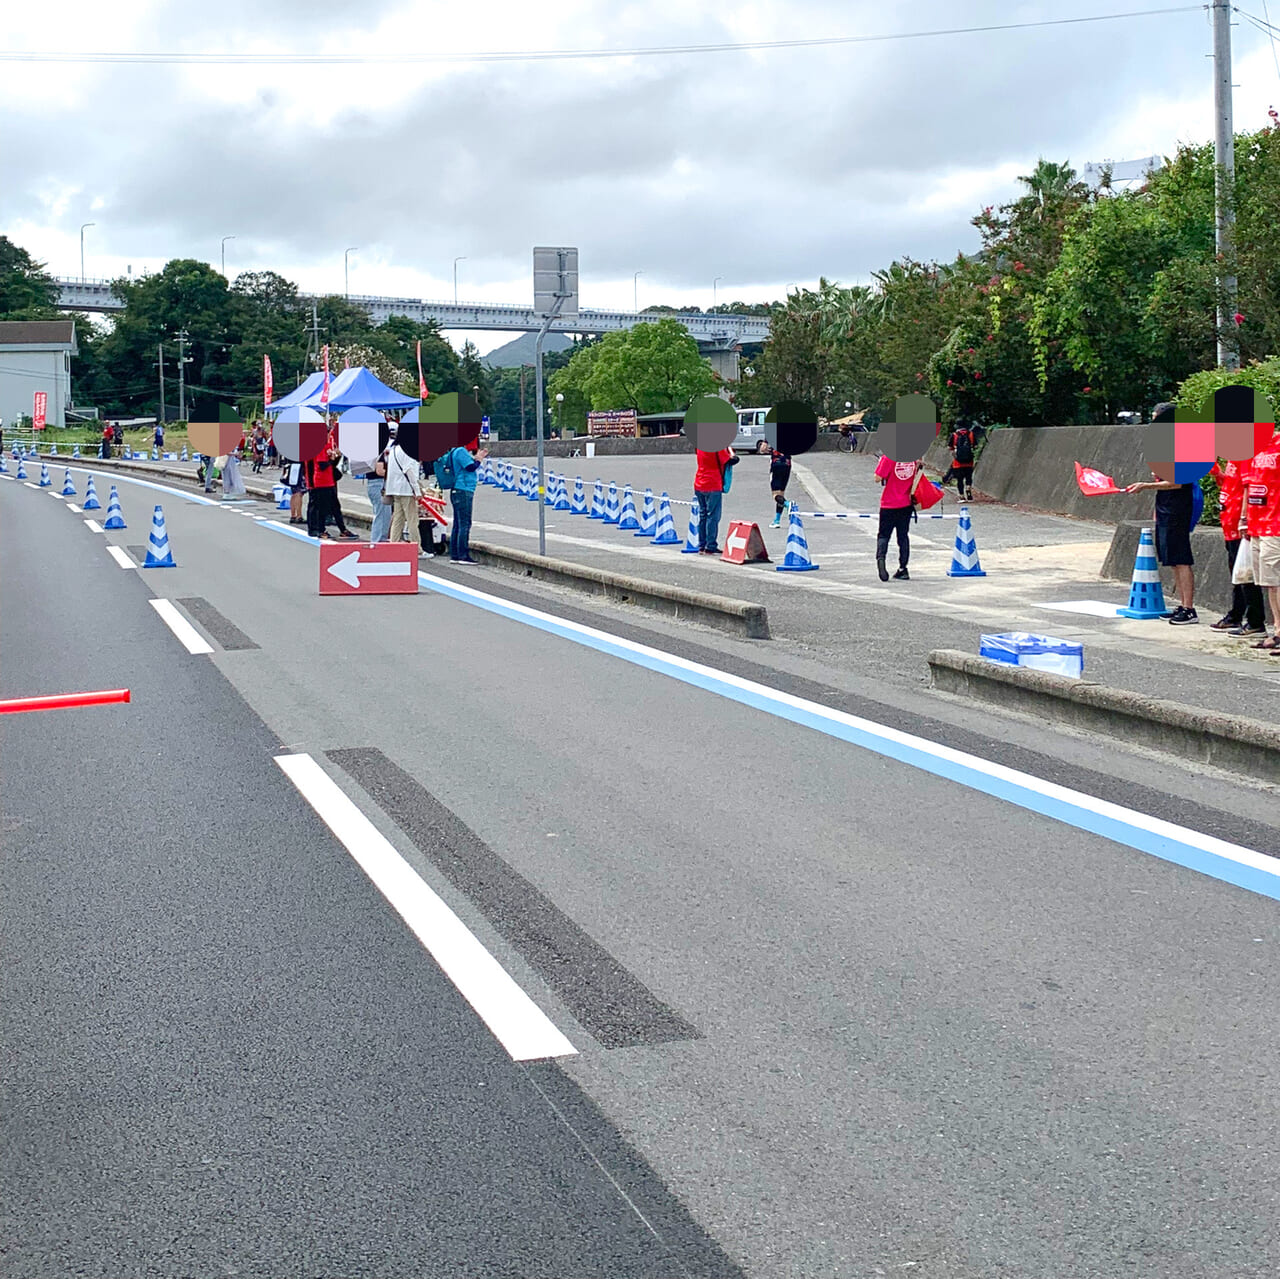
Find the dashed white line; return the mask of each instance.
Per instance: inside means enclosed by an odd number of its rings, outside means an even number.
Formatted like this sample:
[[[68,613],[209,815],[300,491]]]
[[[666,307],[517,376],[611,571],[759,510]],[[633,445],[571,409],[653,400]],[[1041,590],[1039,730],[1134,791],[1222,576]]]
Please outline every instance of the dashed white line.
[[[104,531],[103,527],[95,520],[86,518],[83,522],[92,532],[99,533],[103,533]]]
[[[119,567],[127,569],[133,569],[137,567],[135,563],[122,548],[112,545],[108,545],[106,549],[108,553],[115,561]]]
[[[514,1060],[532,1060],[576,1054],[576,1049],[441,898],[419,876],[391,844],[309,754],[275,756],[278,765],[406,923]]]
[[[183,646],[193,655],[212,653],[214,650],[182,615],[171,601],[166,599],[151,599],[149,602]]]
[[[68,502],[67,505],[69,510],[76,513],[80,513],[82,509],[80,506],[72,502]]]

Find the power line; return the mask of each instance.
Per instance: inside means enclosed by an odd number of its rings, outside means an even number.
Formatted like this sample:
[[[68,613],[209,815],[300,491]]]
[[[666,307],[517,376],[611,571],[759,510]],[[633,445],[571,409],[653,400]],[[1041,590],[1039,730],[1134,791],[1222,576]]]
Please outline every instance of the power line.
[[[302,53],[179,53],[16,51],[0,51],[0,62],[189,65],[452,65],[607,59],[844,46],[1056,27],[1204,11],[1205,4],[1186,4],[1129,12],[873,35],[832,36],[785,40],[654,46],[613,49],[571,49],[536,51],[501,51],[449,54],[419,54],[410,52],[310,54]]]
[[[1280,78],[1280,56],[1277,52],[1277,32],[1280,28],[1276,28],[1270,21],[1267,0],[1262,0],[1263,6],[1263,18],[1261,19],[1237,7],[1235,11],[1247,20],[1256,28],[1268,36],[1273,54],[1273,60],[1278,78]]]

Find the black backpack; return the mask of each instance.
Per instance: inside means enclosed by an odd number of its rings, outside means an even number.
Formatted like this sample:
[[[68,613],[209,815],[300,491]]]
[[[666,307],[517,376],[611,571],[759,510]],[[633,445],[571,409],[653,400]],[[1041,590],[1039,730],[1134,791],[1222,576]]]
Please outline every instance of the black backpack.
[[[955,462],[963,464],[971,463],[974,459],[972,431],[965,427],[958,427],[954,434],[955,445],[954,450]]]

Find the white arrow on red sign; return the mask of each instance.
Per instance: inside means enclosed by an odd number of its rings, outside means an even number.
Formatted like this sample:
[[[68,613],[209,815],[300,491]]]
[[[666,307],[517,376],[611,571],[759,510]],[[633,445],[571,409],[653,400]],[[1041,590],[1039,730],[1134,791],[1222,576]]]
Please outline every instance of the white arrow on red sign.
[[[736,549],[742,549],[744,552],[749,542],[749,532],[743,531],[736,538],[732,529],[726,539],[726,547],[731,553]]]
[[[353,551],[342,559],[327,566],[329,572],[354,589],[359,589],[361,577],[393,577],[410,576],[416,566],[406,561],[378,562],[366,561],[362,563],[359,551]]]

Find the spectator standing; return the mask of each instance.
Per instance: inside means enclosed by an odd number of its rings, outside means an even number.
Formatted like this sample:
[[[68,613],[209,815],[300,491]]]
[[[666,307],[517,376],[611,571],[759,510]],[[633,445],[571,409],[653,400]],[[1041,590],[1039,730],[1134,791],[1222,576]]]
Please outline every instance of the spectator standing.
[[[112,455],[113,432],[110,424],[106,424],[103,429],[100,447],[100,457],[104,459],[109,459]]]
[[[1161,480],[1152,470],[1153,479],[1129,485],[1125,492],[1152,491],[1156,492],[1154,518],[1157,559],[1160,564],[1173,570],[1175,586],[1180,602],[1167,619],[1171,625],[1197,624],[1199,619],[1194,606],[1194,560],[1190,540],[1193,518],[1192,484]],[[1174,421],[1175,405],[1167,401],[1156,406],[1152,418],[1153,423]]]
[[[488,455],[488,450],[480,450],[478,439],[473,439],[464,447],[454,448],[449,456],[453,475],[453,486],[449,492],[453,515],[450,533],[450,559],[455,562],[478,563],[470,556],[469,539],[472,520],[474,498],[477,487],[479,465]]]
[[[694,483],[694,499],[698,506],[698,550],[704,554],[719,554],[718,539],[719,522],[721,517],[726,474],[730,467],[738,464],[738,459],[730,447],[716,451],[696,450],[697,466]]]
[[[308,495],[307,514],[308,534],[318,539],[327,540],[326,526],[329,519],[333,518],[340,530],[339,537],[353,540],[356,535],[347,530],[337,498],[335,466],[338,454],[331,435],[326,449],[316,458],[306,463],[304,470]]]
[[[154,430],[153,441],[156,450],[162,451],[164,447],[165,432],[163,424],[158,422]]]
[[[910,554],[909,527],[913,512],[912,494],[921,470],[921,462],[896,462],[886,455],[879,458],[874,472],[883,485],[880,508],[876,553],[877,572],[882,583],[891,580],[886,565],[890,537],[896,535],[899,563],[898,569],[893,575],[894,580],[909,580],[908,564]]]
[[[370,541],[376,543],[388,540],[392,517],[392,506],[383,503],[382,498],[384,493],[389,453],[394,446],[395,430],[393,425],[391,436],[392,443],[375,459],[371,469],[362,474],[355,474],[353,478],[365,480],[366,490],[372,513]]]
[[[117,448],[122,447],[124,439],[123,427],[118,423],[112,425],[112,429],[113,443]]]
[[[418,513],[417,499],[421,489],[421,469],[417,460],[413,458],[398,443],[391,446],[387,455],[384,491],[394,498],[390,523],[390,542],[416,541]]]
[[[287,462],[282,471],[282,481],[290,488],[290,525],[299,525],[306,522],[302,514],[302,506],[305,489],[305,470],[303,464],[296,462]]]
[[[786,500],[785,491],[792,471],[792,460],[790,455],[770,446],[770,487],[775,506],[775,515],[771,527],[776,528],[780,527],[782,516],[786,508]]]
[[[1276,433],[1243,470],[1244,500],[1239,530],[1250,550],[1254,583],[1266,592],[1272,613],[1273,634],[1260,640],[1254,647],[1268,651],[1273,656],[1280,656],[1280,433]]]
[[[1243,508],[1244,489],[1243,472],[1248,464],[1231,461],[1219,461],[1211,472],[1217,481],[1219,493],[1220,524],[1223,534],[1229,570],[1233,575],[1241,546],[1246,546],[1245,555],[1249,556],[1249,544],[1243,541],[1241,530],[1245,514]],[[1212,624],[1210,629],[1239,637],[1266,636],[1263,590],[1255,583],[1233,585],[1231,608],[1220,620]]]
[[[244,444],[244,438],[242,435],[239,446],[229,451],[222,471],[223,485],[223,499],[230,498],[237,499],[247,496],[247,491],[240,473],[238,460],[240,452]]]
[[[202,467],[197,476],[203,479],[204,493],[213,493],[215,462],[214,456],[209,455],[202,455]]]
[[[956,477],[958,498],[962,501],[972,499],[972,479],[977,441],[977,430],[971,423],[958,422],[948,438],[948,446],[952,455],[952,461],[949,473]]]

